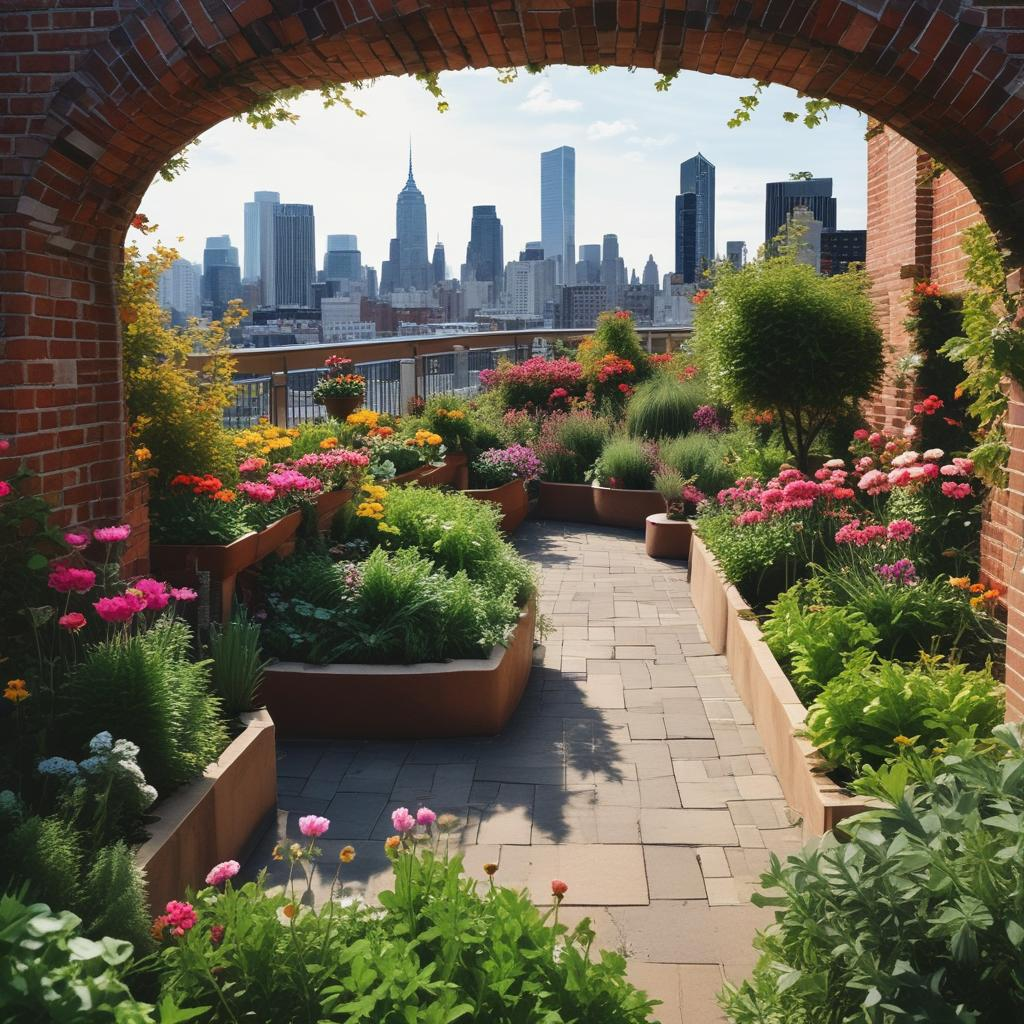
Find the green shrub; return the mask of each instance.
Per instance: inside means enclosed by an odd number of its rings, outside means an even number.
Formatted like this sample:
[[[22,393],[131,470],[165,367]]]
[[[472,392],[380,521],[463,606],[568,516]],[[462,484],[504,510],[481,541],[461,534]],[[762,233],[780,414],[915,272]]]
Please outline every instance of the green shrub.
[[[209,663],[190,660],[191,633],[185,622],[160,619],[146,632],[130,637],[117,636],[89,648],[66,686],[67,711],[65,726],[70,748],[80,749],[102,729],[140,746],[139,763],[149,783],[163,796],[200,774],[226,747],[227,734],[219,713],[219,700],[209,693]]]
[[[735,467],[729,463],[734,435],[695,432],[685,436],[666,441],[659,447],[659,460],[685,478],[695,477],[694,485],[709,498],[714,498],[720,490],[731,487],[737,478]]]
[[[133,852],[123,841],[99,849],[93,856],[81,886],[81,897],[73,909],[83,918],[86,933],[91,937],[110,936],[131,942],[137,954],[147,951],[152,945],[145,885],[135,865]]]
[[[997,1024],[1024,1019],[1024,984],[1021,977],[1021,947],[1024,940],[1024,862],[1020,855],[1024,809],[1024,762],[1018,725],[996,728],[1002,758],[964,746],[935,761],[911,753],[866,782],[865,791],[885,802],[882,808],[844,821],[839,827],[850,835],[844,843],[830,835],[781,863],[774,855],[761,883],[769,895],[755,894],[753,902],[775,908],[776,923],[754,941],[762,955],[750,980],[723,993],[723,1004],[733,1024],[846,1024],[904,1022],[908,1024]]]
[[[209,636],[210,680],[213,690],[220,698],[223,713],[230,717],[252,710],[255,696],[261,684],[266,663],[262,660],[259,623],[252,620],[244,606],[234,608],[230,621],[224,626],[212,623]]]
[[[618,436],[610,439],[603,449],[594,467],[594,475],[601,486],[629,489],[649,489],[653,487],[653,477],[655,469],[655,449],[650,445],[629,437]]]
[[[585,483],[587,471],[591,469],[598,458],[611,432],[611,425],[609,419],[594,416],[589,410],[571,413],[557,413],[548,417],[542,426],[536,448],[537,453],[541,460],[543,480],[559,483]]]
[[[899,750],[895,737],[918,738],[929,748],[970,737],[987,738],[1004,716],[1003,688],[996,682],[988,668],[978,671],[922,654],[919,663],[911,666],[885,660],[872,665],[853,664],[826,684],[807,713],[806,735],[832,765],[855,774],[864,765],[878,766]]]
[[[671,373],[658,373],[638,387],[630,399],[626,411],[626,428],[632,436],[657,440],[666,437],[675,437],[686,434],[695,429],[693,416],[697,409],[708,401],[704,386],[695,380],[683,381]]]
[[[833,420],[838,411],[871,394],[880,381],[883,368],[882,337],[876,325],[866,277],[862,272],[825,277],[788,255],[751,262],[739,271],[719,273],[711,294],[697,307],[695,315],[697,357],[718,397],[730,407],[755,411],[772,410],[787,447],[803,470],[815,439]]]
[[[23,886],[27,886],[27,896],[32,900],[66,908],[78,906],[81,891],[80,880],[85,855],[79,835],[59,818],[30,816],[20,823],[6,822],[0,838],[0,889],[16,890]]]

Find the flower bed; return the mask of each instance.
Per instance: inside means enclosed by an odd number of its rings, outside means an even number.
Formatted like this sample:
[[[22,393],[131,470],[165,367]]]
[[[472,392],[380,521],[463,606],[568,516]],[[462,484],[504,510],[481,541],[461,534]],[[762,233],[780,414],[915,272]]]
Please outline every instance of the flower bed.
[[[274,816],[277,802],[275,724],[265,710],[242,715],[243,729],[203,775],[156,806],[157,820],[147,826],[151,837],[136,851],[135,862],[147,879],[149,904],[154,914],[161,913],[168,900],[177,898],[187,888],[199,888],[211,864],[243,857]]]
[[[260,696],[283,735],[308,738],[372,738],[383,739],[494,735],[502,729],[518,705],[530,674],[536,611],[532,600],[524,609],[507,647],[496,646],[488,658],[460,660],[442,664],[384,665],[346,664],[315,665],[281,661],[267,668]]]

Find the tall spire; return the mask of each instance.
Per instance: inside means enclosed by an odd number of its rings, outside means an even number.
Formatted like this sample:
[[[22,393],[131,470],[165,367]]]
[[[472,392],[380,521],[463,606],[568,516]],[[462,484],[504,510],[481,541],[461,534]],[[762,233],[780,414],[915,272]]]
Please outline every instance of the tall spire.
[[[410,134],[409,145],[409,160],[407,184],[415,184],[413,175],[412,152],[411,136]]]

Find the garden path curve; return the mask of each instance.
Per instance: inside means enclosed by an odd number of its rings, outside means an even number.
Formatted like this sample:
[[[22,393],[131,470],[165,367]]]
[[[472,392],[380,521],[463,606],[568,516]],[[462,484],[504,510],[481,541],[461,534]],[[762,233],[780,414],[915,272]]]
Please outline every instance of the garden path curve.
[[[520,708],[502,735],[488,739],[394,742],[278,742],[279,810],[276,832],[260,842],[246,873],[265,863],[275,838],[298,838],[298,815],[313,812],[330,817],[319,895],[326,893],[342,846],[351,842],[358,856],[344,871],[346,890],[372,896],[390,883],[383,841],[391,832],[390,811],[400,805],[454,812],[464,824],[457,839],[470,874],[483,878],[482,864],[498,862],[497,882],[529,889],[538,903],[548,903],[553,877],[569,883],[562,920],[593,919],[599,945],[629,953],[632,980],[665,1003],[655,1013],[664,1024],[706,1024],[723,1020],[714,998],[724,979],[739,980],[753,966],[752,935],[772,918],[748,900],[772,850],[784,855],[801,845],[758,735],[732,685],[724,659],[710,651],[690,599],[685,564],[648,559],[637,533],[549,522],[527,522],[515,542],[541,573],[541,610],[555,626],[537,660]]]

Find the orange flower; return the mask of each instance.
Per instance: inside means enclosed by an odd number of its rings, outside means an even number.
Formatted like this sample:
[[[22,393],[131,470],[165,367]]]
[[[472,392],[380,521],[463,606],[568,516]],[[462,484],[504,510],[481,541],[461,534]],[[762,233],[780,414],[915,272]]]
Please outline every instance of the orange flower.
[[[982,596],[985,601],[993,601],[997,599],[1001,596],[1002,591],[997,588],[990,588],[983,593]]]
[[[969,589],[972,594],[981,594],[987,589],[984,583],[979,582],[971,585]]]
[[[236,496],[232,490],[226,489],[220,489],[212,495],[214,499],[225,503],[234,501]]]
[[[970,581],[969,577],[950,577],[948,581],[950,586],[956,589],[965,590],[970,587]]]
[[[385,851],[391,852],[395,850],[399,847],[401,842],[400,837],[396,835],[392,835],[385,841]]]

